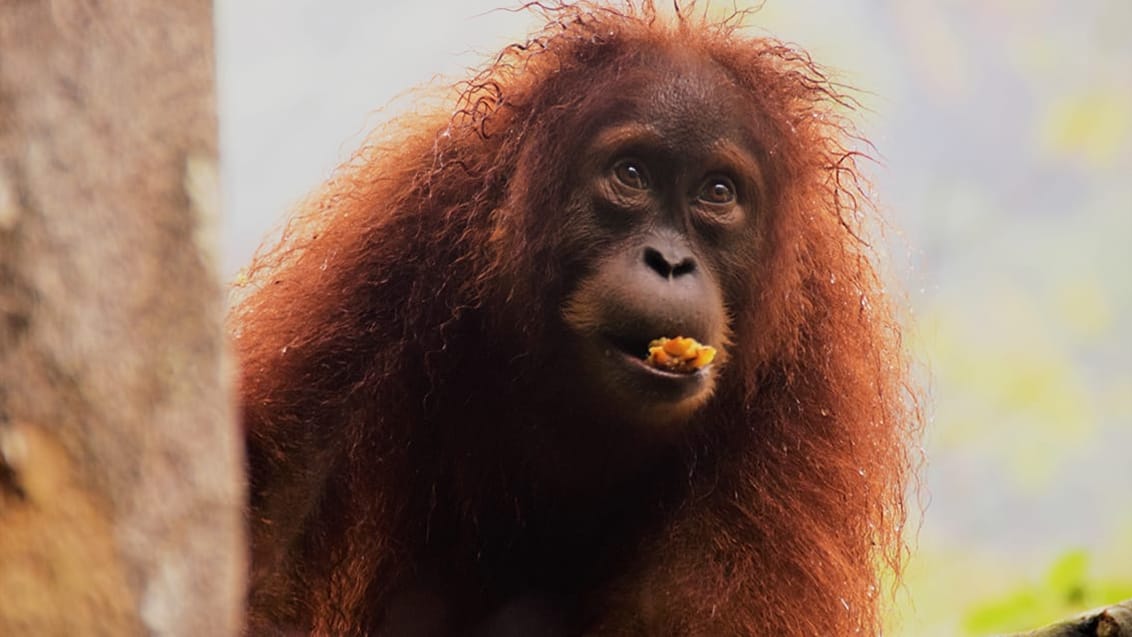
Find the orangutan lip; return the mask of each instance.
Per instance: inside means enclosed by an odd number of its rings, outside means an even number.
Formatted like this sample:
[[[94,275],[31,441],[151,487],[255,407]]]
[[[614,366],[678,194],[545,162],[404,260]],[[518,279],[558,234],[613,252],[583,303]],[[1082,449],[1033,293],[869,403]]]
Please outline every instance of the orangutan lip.
[[[650,380],[658,388],[667,387],[682,393],[705,382],[711,365],[689,372],[676,372],[655,367],[649,364],[642,355],[638,354],[637,350],[644,350],[647,354],[647,341],[645,346],[625,345],[612,338],[605,338],[606,345],[605,349],[606,355],[616,358],[633,372],[642,375]]]
[[[679,379],[693,378],[697,376],[704,376],[710,365],[694,370],[686,372],[677,372],[658,368],[651,365],[644,359],[621,351],[621,354],[631,361],[632,364],[648,372],[658,376]]]
[[[684,379],[700,376],[706,376],[706,370],[710,368],[710,364],[702,368],[686,372],[678,372],[659,368],[649,364],[647,360],[649,354],[648,347],[652,340],[623,339],[608,336],[604,337],[609,349],[614,350],[626,359],[635,367],[661,378]]]

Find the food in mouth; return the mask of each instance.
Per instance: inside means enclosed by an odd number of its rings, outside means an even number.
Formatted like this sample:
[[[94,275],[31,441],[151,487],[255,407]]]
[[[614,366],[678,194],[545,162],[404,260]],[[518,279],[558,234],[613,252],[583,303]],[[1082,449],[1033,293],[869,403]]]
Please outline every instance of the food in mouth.
[[[662,337],[649,342],[648,355],[645,361],[648,365],[661,370],[678,373],[691,373],[703,368],[714,360],[716,353],[715,348],[700,343],[693,338],[678,336],[672,338]]]

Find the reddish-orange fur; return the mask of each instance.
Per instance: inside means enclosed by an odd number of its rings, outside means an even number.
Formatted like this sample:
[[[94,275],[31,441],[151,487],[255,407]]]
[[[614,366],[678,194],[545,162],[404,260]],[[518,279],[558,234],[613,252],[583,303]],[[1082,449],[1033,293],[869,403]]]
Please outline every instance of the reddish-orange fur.
[[[450,535],[454,547],[471,540],[433,511],[450,503],[470,529],[512,504],[516,519],[541,511],[514,477],[485,467],[543,461],[507,421],[512,396],[483,395],[483,404],[440,405],[475,382],[490,389],[511,373],[528,380],[555,371],[543,324],[561,277],[552,232],[531,232],[515,193],[557,187],[531,178],[553,179],[565,158],[545,151],[534,167],[519,164],[525,141],[552,121],[556,109],[591,96],[574,68],[610,69],[648,47],[681,48],[719,64],[750,94],[751,110],[769,123],[776,184],[761,261],[752,271],[748,304],[733,308],[728,364],[714,396],[689,423],[677,500],[640,538],[623,572],[601,585],[588,631],[614,635],[842,635],[879,633],[880,570],[901,570],[905,489],[911,474],[908,447],[919,425],[896,320],[861,237],[869,208],[858,179],[849,128],[836,113],[848,104],[802,51],[768,38],[747,39],[731,23],[711,24],[686,14],[667,22],[650,7],[611,9],[585,4],[545,9],[551,24],[527,43],[512,47],[462,88],[455,107],[409,117],[365,147],[307,202],[278,245],[257,258],[248,271],[248,291],[231,316],[239,356],[251,471],[254,563],[250,631],[293,630],[329,635],[371,634],[385,618],[394,588],[415,578],[417,543]],[[499,458],[495,464],[460,460],[464,444],[469,456]],[[437,414],[464,417],[449,431]],[[630,491],[629,508],[652,495]],[[476,368],[483,378],[452,377]]]

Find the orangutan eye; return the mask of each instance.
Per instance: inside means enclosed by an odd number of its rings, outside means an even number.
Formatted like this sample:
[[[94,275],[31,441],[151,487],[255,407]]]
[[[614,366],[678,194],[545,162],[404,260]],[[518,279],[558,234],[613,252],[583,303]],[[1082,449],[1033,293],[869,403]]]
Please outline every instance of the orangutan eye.
[[[697,196],[700,201],[711,204],[719,205],[728,204],[734,201],[736,197],[734,184],[730,179],[720,176],[715,176],[707,179],[701,187],[700,191]]]
[[[647,172],[641,162],[631,159],[624,159],[617,162],[613,169],[614,174],[618,181],[624,185],[637,190],[648,190],[651,184]]]

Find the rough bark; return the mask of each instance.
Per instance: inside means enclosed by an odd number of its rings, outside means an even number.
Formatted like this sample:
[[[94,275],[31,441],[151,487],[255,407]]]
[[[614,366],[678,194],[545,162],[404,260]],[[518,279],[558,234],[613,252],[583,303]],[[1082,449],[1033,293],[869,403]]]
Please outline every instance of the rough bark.
[[[127,0],[0,0],[0,635],[235,635],[240,624],[245,567],[241,443],[236,428],[223,330],[223,292],[216,275],[216,134],[211,3],[207,0],[144,3]]]
[[[1132,637],[1132,599],[1109,607],[1087,612],[1069,620],[1050,625],[1033,631],[1017,634],[1012,637]]]

